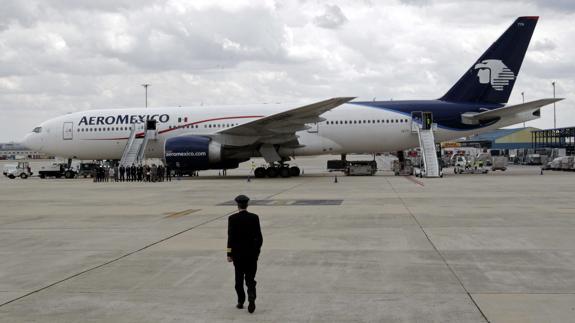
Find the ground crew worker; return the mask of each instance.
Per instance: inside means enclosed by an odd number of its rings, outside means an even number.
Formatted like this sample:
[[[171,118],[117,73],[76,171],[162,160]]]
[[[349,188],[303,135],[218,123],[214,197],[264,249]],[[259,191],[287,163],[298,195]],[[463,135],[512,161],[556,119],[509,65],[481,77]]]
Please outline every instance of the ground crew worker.
[[[126,171],[126,175],[128,183],[130,180],[131,182],[132,176],[132,171],[130,166],[128,165],[125,170]]]
[[[165,169],[166,175],[166,179],[171,182],[171,176],[172,178],[171,169],[169,165],[169,164],[167,164]]]
[[[117,181],[117,177],[116,175],[115,168],[111,166],[108,171],[109,173],[108,175],[110,179],[110,181],[115,180],[113,181]]]
[[[239,211],[228,218],[228,231],[227,254],[228,262],[233,262],[235,270],[235,289],[237,293],[238,301],[236,308],[242,309],[246,297],[243,286],[244,278],[247,287],[248,303],[248,312],[252,314],[255,310],[256,286],[255,276],[257,269],[257,263],[263,241],[259,219],[257,215],[247,211],[249,198],[244,195],[240,195],[235,198]]]
[[[137,168],[135,164],[132,164],[131,168],[132,180],[133,181],[137,181]]]

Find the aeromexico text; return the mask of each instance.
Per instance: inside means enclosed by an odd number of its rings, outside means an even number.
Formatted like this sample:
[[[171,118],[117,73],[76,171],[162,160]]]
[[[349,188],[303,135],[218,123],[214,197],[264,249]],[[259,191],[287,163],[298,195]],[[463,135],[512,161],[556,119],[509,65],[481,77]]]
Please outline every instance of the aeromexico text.
[[[143,123],[148,120],[156,120],[162,123],[168,122],[170,118],[168,114],[141,115],[130,115],[126,114],[124,115],[98,116],[90,116],[92,117],[83,116],[79,122],[79,126],[84,125],[103,125],[130,124]]]

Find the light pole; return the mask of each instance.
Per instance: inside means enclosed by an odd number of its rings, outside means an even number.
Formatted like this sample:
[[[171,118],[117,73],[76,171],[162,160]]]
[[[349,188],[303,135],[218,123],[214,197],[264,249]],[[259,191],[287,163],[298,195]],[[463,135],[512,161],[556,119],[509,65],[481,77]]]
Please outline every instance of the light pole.
[[[554,117],[554,129],[556,129],[556,105],[554,101],[553,105]],[[555,100],[556,94],[555,96],[556,90],[556,81],[554,81],[552,82],[553,90],[553,97]]]
[[[148,87],[152,84],[142,84],[142,85],[145,89],[145,106],[147,109],[148,105]]]
[[[522,102],[524,105],[525,101],[524,92],[521,92],[522,98]],[[526,123],[525,122],[523,123],[524,129],[526,127]]]

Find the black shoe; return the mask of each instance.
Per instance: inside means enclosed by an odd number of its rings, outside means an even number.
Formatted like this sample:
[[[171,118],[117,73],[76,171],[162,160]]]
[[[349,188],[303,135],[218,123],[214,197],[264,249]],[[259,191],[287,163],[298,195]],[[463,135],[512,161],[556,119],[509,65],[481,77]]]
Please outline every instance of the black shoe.
[[[251,313],[253,313],[255,311],[256,305],[255,307],[255,302],[249,302],[248,308],[248,312]]]
[[[236,308],[241,309],[243,309],[243,304],[242,303],[238,303],[236,306]]]

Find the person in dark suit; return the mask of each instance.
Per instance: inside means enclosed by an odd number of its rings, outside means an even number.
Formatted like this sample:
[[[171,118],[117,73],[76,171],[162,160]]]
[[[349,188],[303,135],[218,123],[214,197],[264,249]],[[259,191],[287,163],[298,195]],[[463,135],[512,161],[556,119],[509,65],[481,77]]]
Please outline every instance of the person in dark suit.
[[[227,254],[228,262],[233,262],[235,270],[235,288],[238,298],[237,308],[242,309],[246,297],[243,285],[245,281],[247,287],[248,305],[249,314],[255,312],[256,284],[255,277],[257,269],[257,263],[263,241],[259,219],[257,215],[247,211],[249,199],[246,195],[240,195],[235,198],[239,211],[228,218],[228,231]]]

